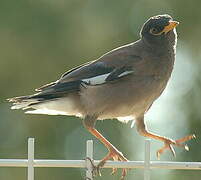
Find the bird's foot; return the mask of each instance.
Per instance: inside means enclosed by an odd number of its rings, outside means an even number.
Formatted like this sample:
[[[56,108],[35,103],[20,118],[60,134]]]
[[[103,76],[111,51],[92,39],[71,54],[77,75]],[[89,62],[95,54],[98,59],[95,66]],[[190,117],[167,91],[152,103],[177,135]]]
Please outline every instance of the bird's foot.
[[[189,151],[189,148],[187,144],[182,144],[185,142],[192,139],[196,138],[197,137],[193,134],[194,135],[189,135],[177,140],[173,140],[171,139],[165,138],[164,142],[164,146],[160,149],[157,152],[157,158],[160,159],[160,156],[164,151],[169,149],[172,152],[173,156],[176,156],[175,150],[174,150],[173,146],[176,146],[181,147],[188,151]]]
[[[109,152],[106,157],[103,158],[99,163],[94,170],[94,175],[98,175],[101,176],[100,169],[102,167],[103,167],[107,160],[112,159],[115,161],[128,161],[121,152],[116,149],[112,148],[109,151]],[[124,176],[125,177],[127,173],[127,169],[122,169],[122,173],[121,180],[124,180]],[[112,173],[112,175],[116,173],[117,172],[117,168],[113,168],[111,175]]]

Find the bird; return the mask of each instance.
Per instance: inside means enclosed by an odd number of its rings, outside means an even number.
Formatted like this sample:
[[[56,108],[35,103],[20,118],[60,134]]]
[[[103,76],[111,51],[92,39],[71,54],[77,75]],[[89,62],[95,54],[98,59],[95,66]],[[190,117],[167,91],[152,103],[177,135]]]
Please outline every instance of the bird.
[[[152,16],[143,24],[140,33],[140,38],[136,41],[114,49],[106,53],[95,60],[86,63],[72,69],[63,74],[58,80],[45,85],[39,88],[35,89],[36,93],[32,95],[9,98],[8,101],[13,103],[11,109],[20,109],[25,110],[25,113],[32,114],[64,115],[71,116],[76,116],[81,118],[85,128],[94,136],[108,149],[108,153],[100,162],[96,167],[97,172],[109,159],[121,161],[129,161],[121,152],[97,130],[95,126],[97,120],[116,119],[124,123],[131,121],[135,122],[136,128],[140,135],[164,142],[164,146],[156,152],[158,158],[166,150],[170,150],[175,157],[175,151],[173,146],[181,147],[188,150],[188,146],[184,143],[196,137],[194,134],[186,136],[180,139],[175,140],[149,132],[143,117],[150,108],[155,100],[162,94],[171,76],[174,65],[176,50],[177,38],[176,28],[180,22],[175,21],[170,15],[166,14]],[[127,175],[127,169],[122,169],[122,173],[121,180]],[[112,172],[114,173],[118,170],[113,168]]]

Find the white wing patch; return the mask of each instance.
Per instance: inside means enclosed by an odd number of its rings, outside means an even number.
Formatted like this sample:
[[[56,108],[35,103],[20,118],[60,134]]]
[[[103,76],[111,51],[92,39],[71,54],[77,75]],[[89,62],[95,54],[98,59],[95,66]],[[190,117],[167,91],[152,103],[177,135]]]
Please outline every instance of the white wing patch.
[[[82,80],[82,81],[87,83],[91,85],[99,85],[105,83],[107,78],[111,73],[106,73],[108,74],[105,74],[89,78],[85,79]],[[127,75],[133,73],[133,71],[127,71],[123,72],[116,77],[119,78]]]
[[[133,73],[133,71],[126,71],[118,75],[118,77],[122,77],[129,74]]]
[[[83,79],[82,81],[87,83],[91,85],[97,85],[105,83],[107,81],[105,81],[110,74],[111,73],[106,73],[108,74],[105,74],[97,76],[91,78]]]

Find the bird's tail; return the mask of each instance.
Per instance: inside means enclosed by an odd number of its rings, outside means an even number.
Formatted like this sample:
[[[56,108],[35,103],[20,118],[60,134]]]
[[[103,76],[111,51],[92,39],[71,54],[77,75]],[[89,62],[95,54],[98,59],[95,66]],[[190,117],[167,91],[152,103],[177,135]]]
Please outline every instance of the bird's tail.
[[[28,96],[24,96],[16,97],[8,99],[9,102],[13,103],[11,109],[21,109],[27,111],[24,113],[33,114],[39,114],[58,115],[70,115],[81,116],[78,111],[77,108],[76,104],[74,102],[73,98],[71,98],[67,96],[62,96],[60,93],[59,95],[55,94],[43,94],[39,93],[37,94],[36,94]]]
[[[40,99],[35,97],[33,96],[35,95],[30,95],[32,96],[23,96],[6,99],[10,102],[13,103],[11,109],[20,109],[25,110],[30,108],[34,105],[40,103]]]
[[[74,115],[78,116],[79,112],[77,109],[77,105],[74,100],[74,96],[71,94],[77,93],[79,90],[80,85],[81,81],[74,81],[76,82],[57,83],[57,84],[53,83],[38,89],[38,93],[32,94],[34,95],[16,97],[8,99],[9,102],[13,103],[11,109],[19,109],[26,110],[25,114],[26,113],[39,114],[62,115]]]

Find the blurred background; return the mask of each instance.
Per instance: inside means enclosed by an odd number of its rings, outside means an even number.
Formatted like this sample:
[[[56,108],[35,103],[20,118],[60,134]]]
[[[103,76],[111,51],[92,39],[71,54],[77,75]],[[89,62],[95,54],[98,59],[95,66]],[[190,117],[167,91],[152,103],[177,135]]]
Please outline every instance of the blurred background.
[[[177,158],[173,158],[170,151],[161,156],[161,160],[170,161],[201,161],[200,141],[201,131],[201,112],[200,108],[201,102],[201,51],[200,34],[201,22],[200,1],[171,0],[167,1],[155,0],[150,1],[142,0],[126,0],[122,1],[112,0],[22,0],[16,1],[6,0],[0,0],[0,7],[0,110],[0,158],[27,158],[27,137],[36,137],[36,150],[35,157],[43,159],[85,159],[85,144],[87,139],[93,139],[95,148],[95,159],[101,159],[108,151],[83,128],[81,120],[77,118],[64,116],[30,115],[26,115],[21,111],[10,111],[10,105],[5,99],[10,97],[31,94],[35,88],[59,78],[61,74],[71,68],[80,64],[97,58],[106,52],[119,46],[129,43],[138,39],[141,26],[150,16],[167,13],[173,16],[180,24],[177,29],[178,35],[177,57],[173,74],[167,88],[160,98],[156,101],[146,116],[148,128],[156,133],[176,139],[192,133],[196,133],[197,139],[188,142],[190,149],[189,153],[176,147]],[[135,128],[130,128],[131,124],[123,124],[114,120],[102,121],[97,123],[97,128],[106,137],[131,160],[143,160],[144,146],[144,138],[138,135]],[[35,180],[63,180],[72,179],[79,180],[84,179],[85,173],[84,169],[62,168],[36,168]],[[201,171],[165,170],[152,170],[151,177],[155,180],[190,180],[198,180],[201,176]],[[26,168],[0,168],[0,180],[26,180]],[[120,170],[116,176],[110,176],[110,170],[102,170],[102,176],[95,179],[115,180],[120,178]],[[139,169],[129,171],[127,179],[142,179],[143,171]],[[151,160],[157,160],[154,152],[164,144],[153,140],[151,150]]]

